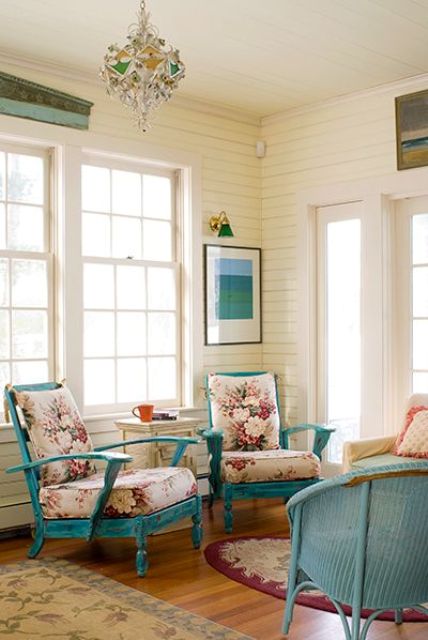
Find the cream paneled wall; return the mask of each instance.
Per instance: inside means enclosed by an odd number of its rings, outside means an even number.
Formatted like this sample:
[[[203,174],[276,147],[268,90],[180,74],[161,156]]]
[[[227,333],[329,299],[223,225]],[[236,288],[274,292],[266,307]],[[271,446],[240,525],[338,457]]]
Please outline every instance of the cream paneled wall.
[[[161,108],[152,130],[145,134],[137,132],[131,123],[130,115],[121,105],[107,97],[94,71],[93,83],[62,76],[55,71],[9,63],[2,68],[7,72],[95,102],[90,121],[90,132],[105,135],[117,140],[120,149],[120,140],[141,140],[141,152],[144,156],[145,144],[162,145],[169,148],[196,153],[201,156],[202,172],[201,196],[202,202],[201,221],[203,242],[214,243],[219,240],[209,231],[208,220],[213,213],[225,210],[229,213],[235,235],[228,243],[256,247],[261,246],[261,161],[255,157],[255,144],[260,132],[260,119],[231,110],[218,108],[207,104],[189,101],[176,96],[171,102]],[[0,431],[0,529],[29,522],[28,498],[22,476],[6,476],[3,469],[20,461],[13,432],[6,427]],[[261,368],[262,352],[261,344],[216,347],[203,347],[203,372],[212,370],[257,369]],[[112,422],[103,420],[89,424],[96,444],[117,439]],[[0,115],[0,137],[2,130],[2,123],[8,117]],[[194,250],[202,252],[202,245]]]
[[[225,209],[230,216],[235,237],[228,244],[259,247],[261,243],[261,161],[255,157],[255,145],[260,133],[260,119],[237,111],[215,107],[176,96],[160,109],[153,127],[148,133],[138,133],[131,123],[130,113],[116,101],[107,97],[101,82],[97,78],[94,70],[94,82],[78,81],[70,77],[65,78],[55,72],[13,65],[7,65],[7,72],[86,99],[94,102],[90,122],[90,132],[121,139],[141,140],[141,150],[144,155],[144,143],[155,144],[200,154],[202,161],[202,206],[201,219],[203,242],[216,242],[218,238],[209,230],[208,219],[214,213]],[[261,367],[261,345],[246,345],[248,346],[204,347],[204,370],[241,368],[256,369]]]
[[[347,96],[330,103],[319,104],[315,107],[288,112],[262,120],[261,138],[267,143],[267,154],[262,163],[262,230],[264,307],[263,312],[263,368],[275,369],[281,375],[281,396],[287,419],[292,423],[299,419],[297,412],[297,303],[296,240],[298,195],[306,189],[395,173],[396,169],[394,97],[428,88],[428,78],[424,77],[363,93]]]

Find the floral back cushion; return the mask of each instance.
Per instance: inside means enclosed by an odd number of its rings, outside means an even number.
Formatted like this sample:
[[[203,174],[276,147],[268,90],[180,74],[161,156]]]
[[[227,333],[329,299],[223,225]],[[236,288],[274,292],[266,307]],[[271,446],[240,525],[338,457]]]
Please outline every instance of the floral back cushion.
[[[44,391],[30,391],[16,392],[16,400],[23,413],[36,458],[44,458],[62,454],[89,452],[93,451],[92,441],[81,418],[71,392],[65,386],[57,389]],[[93,462],[88,460],[70,460],[51,463],[41,467],[41,478],[43,486],[71,481],[89,476],[96,472]]]
[[[274,449],[279,448],[279,434],[280,422],[276,396],[276,387],[274,375],[270,373],[251,376],[232,376],[217,374],[208,374],[208,391],[211,408],[212,429],[224,431],[223,450],[228,451],[250,451]]]

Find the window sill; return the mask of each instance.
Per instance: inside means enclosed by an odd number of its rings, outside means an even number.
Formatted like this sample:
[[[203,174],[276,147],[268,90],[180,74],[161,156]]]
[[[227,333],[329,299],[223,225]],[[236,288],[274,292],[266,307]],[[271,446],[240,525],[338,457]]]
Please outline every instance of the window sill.
[[[90,423],[102,421],[109,421],[114,422],[121,419],[133,417],[130,411],[126,412],[119,412],[88,415],[83,417],[83,421],[90,424]],[[187,415],[196,413],[205,412],[206,408],[192,407],[177,407],[175,408],[171,408],[184,415]],[[13,423],[11,422],[6,422],[0,421],[0,431],[14,430]]]

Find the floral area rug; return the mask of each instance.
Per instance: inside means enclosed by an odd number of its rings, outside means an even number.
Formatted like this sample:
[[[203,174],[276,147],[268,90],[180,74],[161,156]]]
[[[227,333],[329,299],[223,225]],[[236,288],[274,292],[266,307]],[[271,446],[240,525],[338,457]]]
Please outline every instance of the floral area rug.
[[[282,599],[286,599],[286,588],[291,551],[291,544],[289,539],[275,537],[242,537],[215,542],[207,546],[205,550],[205,558],[212,567],[234,580],[250,587]],[[299,594],[296,600],[296,604],[334,613],[338,613],[333,604],[322,592],[314,590]],[[427,616],[407,608],[402,616],[405,622],[428,622]],[[385,612],[376,619],[381,620],[394,621],[394,612]],[[351,607],[343,606],[346,615],[352,615]],[[362,617],[366,618],[370,615],[371,611],[363,610]]]
[[[248,637],[196,615],[63,560],[45,559],[0,566],[0,638],[12,638],[16,640],[45,640],[49,639],[70,640],[251,640]]]

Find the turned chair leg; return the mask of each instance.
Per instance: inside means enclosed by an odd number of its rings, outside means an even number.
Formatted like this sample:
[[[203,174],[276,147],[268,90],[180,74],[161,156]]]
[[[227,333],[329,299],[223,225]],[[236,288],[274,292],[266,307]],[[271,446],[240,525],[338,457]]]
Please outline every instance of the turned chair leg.
[[[202,531],[201,520],[202,522],[202,500],[201,496],[197,496],[197,509],[195,513],[192,517],[193,524],[191,533],[193,545],[195,549],[199,549],[201,544],[203,532]]]
[[[210,483],[209,485],[209,490],[208,503],[208,507],[210,510],[213,506],[214,502],[214,491]]]
[[[27,554],[29,558],[33,558],[37,556],[41,550],[44,544],[43,525],[38,526],[36,525],[34,532],[34,541],[29,550]]]
[[[147,572],[149,564],[148,562],[147,545],[147,538],[144,532],[143,524],[141,520],[140,520],[136,528],[136,544],[137,546],[136,563],[137,574],[141,577],[145,576]]]
[[[232,491],[231,486],[225,485],[224,490],[224,524],[226,533],[231,533],[233,529],[233,524],[232,501]]]

